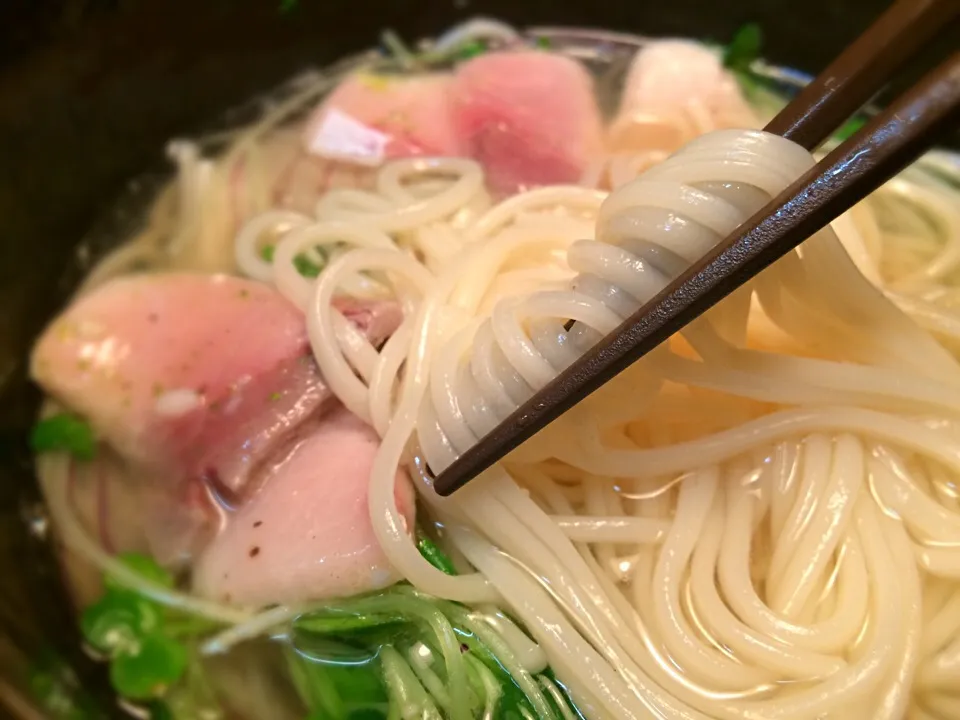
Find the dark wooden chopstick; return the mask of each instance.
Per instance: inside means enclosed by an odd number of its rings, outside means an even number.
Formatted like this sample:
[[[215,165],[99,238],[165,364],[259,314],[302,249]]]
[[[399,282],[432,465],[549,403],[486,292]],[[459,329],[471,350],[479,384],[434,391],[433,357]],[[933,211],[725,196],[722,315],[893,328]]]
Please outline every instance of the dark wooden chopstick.
[[[897,0],[863,33],[844,49],[838,57],[800,92],[764,129],[768,132],[783,136],[812,151],[825,141],[836,129],[881,90],[888,79],[934,37],[947,29],[960,13],[960,0]]]
[[[435,479],[434,488],[439,495],[451,494],[680,329],[848,209],[910,163],[960,123],[960,53],[956,54],[907,92],[783,192],[637,312],[452,463]],[[796,116],[811,122],[818,114],[791,110],[787,117]]]
[[[924,44],[933,38],[960,15],[960,0],[897,0],[824,70],[799,92],[795,98],[768,123],[764,130],[789,139],[813,152],[843,123],[881,90],[889,77],[914,56]],[[570,321],[563,326],[568,332],[574,323]]]

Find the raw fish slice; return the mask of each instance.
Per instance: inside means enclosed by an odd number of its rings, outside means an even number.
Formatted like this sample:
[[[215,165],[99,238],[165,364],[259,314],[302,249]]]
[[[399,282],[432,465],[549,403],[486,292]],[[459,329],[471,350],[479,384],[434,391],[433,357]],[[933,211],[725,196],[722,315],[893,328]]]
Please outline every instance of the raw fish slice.
[[[756,127],[758,120],[742,95],[735,77],[724,68],[717,53],[699,43],[683,40],[664,40],[649,44],[638,52],[633,61],[622,93],[619,113],[610,128],[609,145],[612,150],[659,150],[672,152],[694,137],[710,130],[737,127]]]
[[[231,516],[223,529],[200,556],[194,570],[194,589],[203,596],[229,603],[254,606],[347,596],[378,589],[398,581],[399,577],[384,555],[373,532],[368,507],[368,489],[371,467],[379,442],[375,432],[342,407],[329,413],[286,454],[275,458],[257,492]],[[408,478],[401,471],[396,478],[396,499],[410,529],[414,523],[414,494]]]
[[[235,417],[242,408],[241,391],[254,380],[271,385],[268,379],[285,371],[286,364],[306,355],[308,346],[302,314],[274,289],[262,284],[226,276],[171,274],[131,276],[112,281],[78,300],[50,325],[34,348],[31,366],[33,378],[61,403],[88,418],[101,435],[126,458],[144,464],[185,466],[191,440],[200,433],[207,418],[222,411]]]
[[[79,299],[46,330],[34,350],[31,367],[33,378],[61,403],[87,418],[101,436],[131,463],[178,474],[210,475],[231,492],[240,491],[250,465],[268,449],[273,440],[316,411],[330,395],[310,354],[304,319],[300,311],[268,285],[233,277],[183,274],[133,276],[116,280]],[[399,321],[399,311],[394,304],[344,301],[341,309],[377,343],[386,338]]]
[[[232,277],[183,274],[133,276],[113,281],[77,301],[46,330],[35,347],[31,364],[32,376],[54,399],[88,419],[101,438],[114,448],[137,480],[146,534],[157,560],[172,565],[184,563],[209,538],[224,509],[240,504],[261,462],[285,443],[304,420],[320,415],[332,397],[311,355],[302,313],[268,285]],[[376,344],[389,336],[401,320],[396,304],[339,300],[339,309]]]
[[[270,206],[282,206],[312,215],[318,198],[329,190],[347,188],[368,188],[373,187],[376,167],[386,160],[414,156],[463,156],[467,150],[454,131],[451,108],[451,76],[439,74],[412,77],[386,76],[363,72],[348,76],[312,114],[304,126],[280,129],[270,134],[256,150],[255,155],[238,161],[230,177],[232,210],[236,226]],[[250,178],[251,167],[258,175],[254,181]],[[259,205],[254,197],[260,192]]]
[[[464,156],[466,149],[452,120],[451,103],[452,76],[440,73],[409,76],[391,76],[362,71],[347,77],[308,120],[303,136],[303,143],[308,152],[326,159],[347,161],[363,165],[376,166],[389,159],[417,156]]]
[[[472,59],[458,69],[454,85],[455,115],[457,132],[469,142],[471,156],[483,164],[490,186],[498,193],[509,194],[531,186],[577,182],[588,164],[603,152],[602,126],[590,75],[577,61],[559,55],[535,51],[493,53]]]

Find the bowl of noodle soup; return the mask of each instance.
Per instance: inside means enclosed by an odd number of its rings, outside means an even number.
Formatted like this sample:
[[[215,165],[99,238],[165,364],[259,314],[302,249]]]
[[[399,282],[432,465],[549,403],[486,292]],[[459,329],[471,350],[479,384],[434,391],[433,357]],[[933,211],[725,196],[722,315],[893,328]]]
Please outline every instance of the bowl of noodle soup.
[[[142,174],[80,244],[79,260],[24,332],[21,368],[43,397],[13,393],[25,419],[10,446],[38,487],[15,495],[13,554],[37,568],[10,586],[7,622],[43,617],[8,633],[3,704],[21,717],[284,718],[744,718],[960,719],[960,310],[960,157],[947,149],[932,152],[449,499],[432,493],[433,476],[816,161],[810,153],[759,129],[808,77],[764,59],[758,28],[750,24],[714,42],[715,29],[645,27],[612,11],[604,23],[472,11],[419,28],[396,18],[361,28],[323,63],[278,62],[278,82],[253,82],[249,99],[198,132],[170,131],[155,172]],[[857,127],[856,117],[826,147]]]

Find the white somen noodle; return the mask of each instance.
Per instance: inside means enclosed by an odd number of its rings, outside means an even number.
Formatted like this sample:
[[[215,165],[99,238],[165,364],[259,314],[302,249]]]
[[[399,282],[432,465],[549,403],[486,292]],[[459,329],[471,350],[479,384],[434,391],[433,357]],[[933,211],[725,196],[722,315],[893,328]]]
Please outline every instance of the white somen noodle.
[[[271,209],[265,200],[235,234],[223,233],[226,179],[255,136],[215,163],[177,146],[184,200],[167,265],[233,270],[272,284],[304,311],[313,351],[324,377],[344,406],[376,428],[382,439],[370,479],[370,513],[378,540],[401,575],[422,592],[475,606],[495,604],[523,623],[536,645],[518,630],[503,635],[521,667],[542,668],[543,656],[588,717],[685,719],[960,717],[960,699],[960,388],[960,319],[956,311],[960,234],[957,194],[914,169],[801,246],[448,500],[433,494],[430,479],[810,166],[813,156],[787,140],[752,130],[722,130],[702,135],[671,156],[611,160],[612,194],[582,185],[533,189],[492,205],[479,164],[467,159],[410,159],[384,165],[369,189],[332,189],[320,198],[313,215]],[[396,467],[408,467],[429,514],[475,571],[446,576],[422,558],[395,503]],[[405,321],[379,352],[331,304],[339,294],[398,299]],[[215,652],[294,616],[297,608],[274,608],[256,616],[171,592],[170,601],[236,625],[206,647]],[[159,239],[149,232],[111,258],[92,282],[161,253]],[[64,507],[54,507],[69,544],[101,565],[110,561],[67,520]],[[295,256],[322,247],[332,260],[315,281],[294,270]],[[260,254],[268,237],[277,246],[271,263]],[[319,95],[325,88],[311,84],[294,102]],[[558,693],[546,679],[537,693]]]

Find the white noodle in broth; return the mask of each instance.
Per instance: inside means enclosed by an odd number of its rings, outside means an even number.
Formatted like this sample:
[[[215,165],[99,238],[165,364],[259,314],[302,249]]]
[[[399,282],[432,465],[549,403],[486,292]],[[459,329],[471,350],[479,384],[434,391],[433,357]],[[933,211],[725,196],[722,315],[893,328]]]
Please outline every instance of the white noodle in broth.
[[[696,113],[671,119],[691,142],[669,157],[655,152],[603,159],[576,185],[527,190],[494,204],[478,162],[459,158],[403,159],[380,168],[368,189],[333,189],[319,197],[313,214],[274,209],[265,191],[250,183],[253,213],[235,233],[226,198],[229,178],[242,160],[254,178],[258,138],[333,84],[313,79],[214,160],[186,142],[171,147],[181,174],[156,205],[147,230],[102,263],[87,281],[92,286],[134,264],[240,273],[270,283],[304,311],[314,357],[338,399],[382,436],[370,480],[370,513],[376,535],[394,567],[420,592],[474,606],[496,605],[521,622],[535,642],[519,631],[502,635],[519,668],[547,662],[587,717],[692,719],[827,718],[960,718],[960,387],[958,289],[960,258],[959,191],[920,164],[865,201],[448,500],[433,495],[426,466],[437,473],[814,162],[810,154],[785,140],[753,130],[709,130]],[[398,465],[409,469],[424,507],[474,572],[448,576],[422,558],[396,505],[394,483]],[[358,297],[395,297],[404,311],[404,322],[379,352],[330,303],[341,292]],[[258,614],[200,603],[195,610],[235,625],[205,645],[211,653],[280,625],[302,609],[279,607]],[[316,280],[304,278],[292,265],[296,254],[320,246],[332,259]],[[79,531],[61,502],[51,508],[71,549],[102,565],[105,558],[74,539]],[[266,236],[276,249],[271,263],[260,256]],[[548,678],[530,692],[559,693]]]

